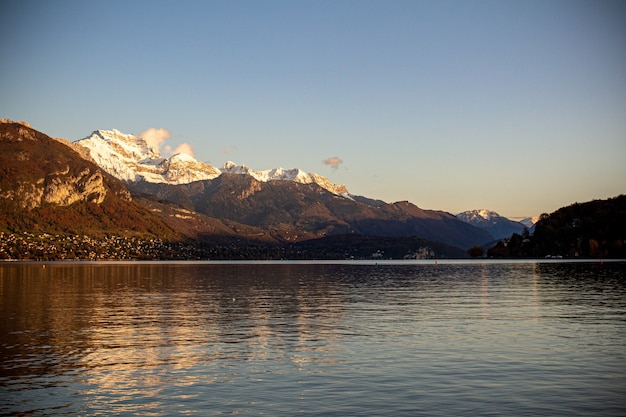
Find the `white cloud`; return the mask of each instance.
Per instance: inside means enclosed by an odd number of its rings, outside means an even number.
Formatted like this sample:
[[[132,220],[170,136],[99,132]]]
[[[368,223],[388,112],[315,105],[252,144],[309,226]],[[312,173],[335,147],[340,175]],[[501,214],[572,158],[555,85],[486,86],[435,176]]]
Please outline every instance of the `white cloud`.
[[[194,152],[190,144],[186,142],[179,145],[174,148],[169,145],[164,145],[165,141],[171,138],[171,132],[164,128],[149,128],[137,135],[139,137],[145,140],[147,144],[160,152],[162,151],[167,155],[172,155],[180,153],[183,153],[193,157],[194,156]]]
[[[343,163],[343,160],[338,157],[334,156],[335,157],[330,157],[326,158],[323,162],[324,164],[329,166],[334,169],[338,169],[339,165]]]
[[[167,129],[161,128],[150,128],[137,135],[141,138],[145,140],[148,145],[160,151],[160,148],[165,141],[166,140],[171,137],[171,133]]]
[[[229,147],[223,147],[221,150],[222,154],[227,155],[231,153],[231,152],[235,152],[238,151],[238,146],[236,145],[232,145]]]
[[[174,154],[183,153],[193,157],[194,156],[194,152],[190,144],[186,142],[184,142],[176,147],[173,151],[172,153]]]

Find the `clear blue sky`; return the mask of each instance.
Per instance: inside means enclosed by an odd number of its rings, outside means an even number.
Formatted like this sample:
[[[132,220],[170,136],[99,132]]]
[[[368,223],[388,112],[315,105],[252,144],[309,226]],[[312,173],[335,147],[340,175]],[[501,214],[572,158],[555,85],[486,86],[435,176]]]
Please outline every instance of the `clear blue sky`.
[[[173,148],[187,141],[198,159],[219,166],[229,160],[260,170],[281,166],[319,173],[347,186],[352,193],[391,202],[405,199],[423,208],[454,212],[483,207],[511,217],[541,214],[569,204],[626,193],[626,1],[567,0],[417,1],[19,1],[4,1],[0,22],[0,117],[26,121],[49,135],[74,140],[88,136],[94,129],[115,129],[134,134],[152,127],[169,129],[172,136],[166,143]],[[321,161],[336,156],[344,161],[335,169]]]

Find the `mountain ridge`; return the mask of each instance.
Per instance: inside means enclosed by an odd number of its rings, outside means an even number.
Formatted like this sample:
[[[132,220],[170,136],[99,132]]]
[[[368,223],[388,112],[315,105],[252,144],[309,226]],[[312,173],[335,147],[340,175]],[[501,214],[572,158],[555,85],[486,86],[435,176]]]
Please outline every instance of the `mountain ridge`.
[[[286,181],[260,182],[251,177],[234,174],[224,174],[213,180],[198,181],[188,184],[171,185],[142,182],[127,184],[131,192],[152,195],[159,199],[169,201],[211,217],[223,218],[267,229],[277,238],[283,241],[290,241],[317,238],[333,234],[351,233],[375,236],[418,236],[426,239],[464,248],[477,244],[483,244],[493,240],[489,234],[456,218],[452,214],[440,211],[424,210],[407,201],[375,206],[338,196],[314,184],[299,184]]]
[[[500,215],[494,211],[486,209],[477,209],[473,210],[468,210],[457,214],[456,217],[467,223],[486,231],[496,240],[511,236],[514,233],[521,234],[526,227],[528,230],[528,226],[520,222],[517,222]]]
[[[72,142],[76,145],[86,149],[89,157],[110,174],[123,181],[130,182],[146,181],[151,183],[186,184],[194,181],[215,179],[223,173],[249,175],[261,182],[278,181],[291,181],[304,184],[315,183],[335,194],[350,197],[346,186],[332,183],[326,177],[313,173],[307,173],[297,168],[286,170],[280,167],[261,171],[256,171],[244,165],[237,165],[231,161],[226,162],[220,169],[209,164],[198,161],[192,156],[182,153],[175,154],[168,158],[162,156],[157,148],[148,144],[144,139],[136,135],[123,133],[116,129],[110,130],[96,130],[88,137]]]
[[[331,183],[326,177],[296,169],[286,170],[281,168],[259,171],[228,161],[220,169],[195,161],[190,155],[180,158],[192,164],[185,167],[186,177],[172,175],[168,168],[176,157],[163,158],[156,148],[150,146],[140,137],[119,132],[100,130],[74,143],[90,150],[89,154],[106,170],[124,181],[130,192],[154,196],[210,217],[229,220],[268,230],[274,238],[284,242],[323,237],[330,234],[353,233],[380,236],[416,236],[458,247],[467,247],[492,241],[492,236],[477,228],[471,228],[448,213],[420,209],[408,202],[389,203],[349,194],[345,186]]]
[[[96,130],[90,136],[73,142],[77,146],[85,148],[90,158],[108,173],[123,181],[138,181],[159,182],[179,184],[198,180],[215,178],[220,175],[220,171],[210,165],[198,162],[192,156],[177,154],[169,158],[162,157],[159,150],[149,144],[142,138],[113,129],[114,130]]]

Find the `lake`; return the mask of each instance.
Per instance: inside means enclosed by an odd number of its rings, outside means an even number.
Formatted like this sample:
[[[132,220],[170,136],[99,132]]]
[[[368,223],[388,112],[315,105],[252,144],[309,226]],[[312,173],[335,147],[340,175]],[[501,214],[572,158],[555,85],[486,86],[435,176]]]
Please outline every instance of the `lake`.
[[[4,263],[0,264],[0,415],[132,415],[155,416],[177,415],[362,416],[626,416],[626,262],[537,262],[401,261],[395,262],[257,262]]]

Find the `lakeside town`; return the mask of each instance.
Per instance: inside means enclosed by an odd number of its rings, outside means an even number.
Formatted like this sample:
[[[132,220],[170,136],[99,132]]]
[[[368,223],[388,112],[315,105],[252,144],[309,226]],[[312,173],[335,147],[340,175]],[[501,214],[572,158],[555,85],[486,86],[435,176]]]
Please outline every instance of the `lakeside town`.
[[[0,232],[0,261],[99,261],[114,260],[118,261],[133,260],[266,260],[289,259],[432,259],[448,256],[441,249],[437,253],[429,246],[416,245],[412,240],[369,239],[362,237],[355,237],[351,243],[341,240],[339,247],[328,247],[324,243],[318,244],[306,242],[283,245],[256,245],[249,242],[235,241],[218,243],[214,242],[184,241],[171,242],[156,238],[123,237],[115,236],[92,237],[85,235],[34,234],[29,232],[15,233]]]
[[[26,232],[15,234],[0,232],[0,260],[28,260],[39,261],[62,260],[142,260],[165,259],[196,259],[202,257],[207,258],[206,248],[180,242],[174,243],[164,241],[160,239],[143,239],[135,237],[106,236],[101,238],[95,238],[84,235],[53,235],[45,233],[37,235]]]

